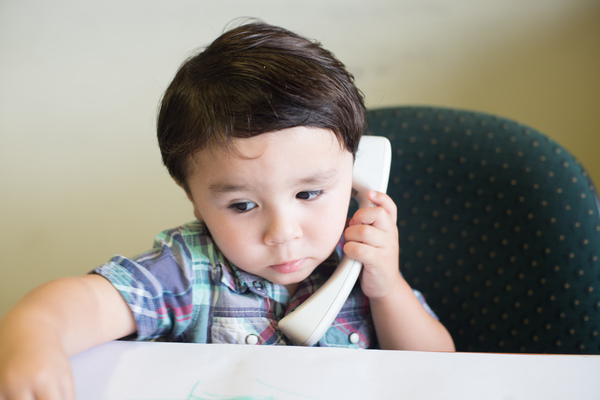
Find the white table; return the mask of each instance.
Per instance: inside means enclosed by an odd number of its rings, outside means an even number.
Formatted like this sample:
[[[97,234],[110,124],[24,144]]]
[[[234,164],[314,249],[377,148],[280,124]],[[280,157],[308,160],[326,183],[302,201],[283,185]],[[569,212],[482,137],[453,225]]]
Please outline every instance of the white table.
[[[504,400],[531,399],[600,399],[600,356],[526,355],[467,353],[438,353],[273,346],[123,342],[111,342],[71,358],[79,399],[135,400],[274,399],[475,399],[500,399]]]

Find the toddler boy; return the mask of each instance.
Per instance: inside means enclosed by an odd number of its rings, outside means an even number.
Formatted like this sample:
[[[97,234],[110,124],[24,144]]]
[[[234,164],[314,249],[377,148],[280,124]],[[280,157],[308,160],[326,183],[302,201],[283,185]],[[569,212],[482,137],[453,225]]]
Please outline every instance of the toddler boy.
[[[170,174],[191,200],[196,221],[158,235],[152,250],[132,259],[117,256],[87,276],[53,281],[37,289],[22,299],[0,324],[0,399],[24,396],[64,399],[74,396],[68,357],[95,345],[120,338],[214,343],[291,344],[277,328],[277,322],[318,289],[338,265],[342,252],[364,264],[360,280],[331,327],[317,345],[324,346],[453,351],[452,338],[400,275],[398,264],[398,236],[395,203],[384,193],[370,192],[368,197],[376,206],[360,209],[347,221],[352,184],[352,166],[358,143],[365,129],[363,98],[343,64],[319,45],[281,28],[261,23],[250,23],[226,32],[202,52],[186,61],[165,93],[158,118],[158,138],[163,160]]]

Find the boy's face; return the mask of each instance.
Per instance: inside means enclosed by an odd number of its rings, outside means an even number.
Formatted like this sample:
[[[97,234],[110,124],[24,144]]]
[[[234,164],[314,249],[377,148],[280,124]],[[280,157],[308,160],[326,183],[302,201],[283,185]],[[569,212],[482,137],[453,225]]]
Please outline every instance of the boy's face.
[[[353,155],[343,148],[331,130],[315,128],[297,127],[263,134],[250,138],[233,140],[234,150],[213,147],[201,151],[195,156],[194,170],[188,181],[196,217],[204,221],[223,254],[236,266],[246,271],[291,288],[304,279],[333,252],[344,230],[351,192]]]

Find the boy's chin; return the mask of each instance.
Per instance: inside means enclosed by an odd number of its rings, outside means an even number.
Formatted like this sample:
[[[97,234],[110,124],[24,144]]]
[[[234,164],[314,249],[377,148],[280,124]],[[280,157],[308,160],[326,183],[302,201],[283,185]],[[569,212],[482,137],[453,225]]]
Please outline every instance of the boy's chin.
[[[289,276],[278,276],[272,279],[271,282],[284,286],[290,286],[299,285],[303,281],[308,278],[312,272],[307,273],[303,271],[302,273],[289,274]]]
[[[270,279],[272,283],[278,284],[284,286],[292,285],[296,285],[303,281],[307,277],[301,276],[293,278],[291,277],[283,277],[285,278],[279,277],[271,279]]]

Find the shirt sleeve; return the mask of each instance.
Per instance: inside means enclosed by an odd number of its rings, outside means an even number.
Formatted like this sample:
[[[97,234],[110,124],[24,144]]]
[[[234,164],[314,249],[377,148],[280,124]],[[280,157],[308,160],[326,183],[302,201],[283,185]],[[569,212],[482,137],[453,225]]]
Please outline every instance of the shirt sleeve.
[[[437,316],[429,306],[426,301],[422,293],[416,289],[412,289],[415,295],[421,304],[429,314],[437,320],[439,320],[438,316]]]
[[[122,256],[115,256],[107,263],[92,271],[108,279],[125,299],[134,315],[137,326],[137,336],[133,339],[140,340],[154,340],[185,341],[186,331],[193,325],[195,313],[193,299],[193,272],[191,258],[182,239],[172,232],[162,234],[157,238],[153,249],[133,259],[129,259]]]

